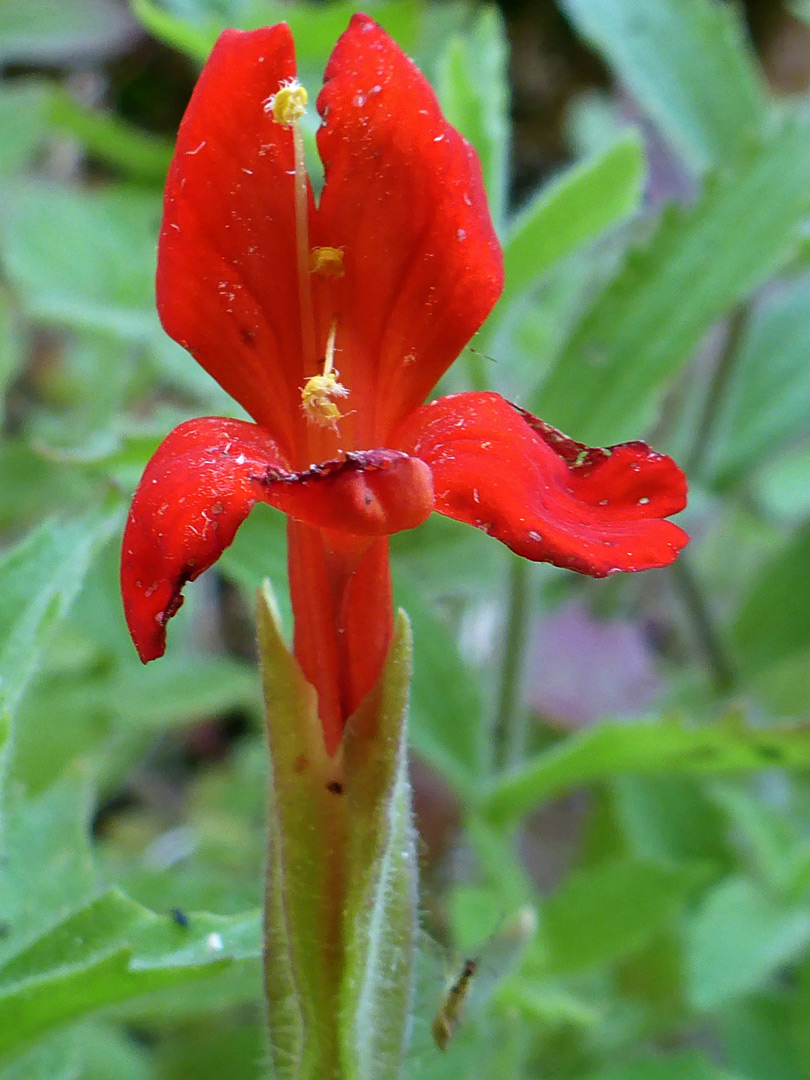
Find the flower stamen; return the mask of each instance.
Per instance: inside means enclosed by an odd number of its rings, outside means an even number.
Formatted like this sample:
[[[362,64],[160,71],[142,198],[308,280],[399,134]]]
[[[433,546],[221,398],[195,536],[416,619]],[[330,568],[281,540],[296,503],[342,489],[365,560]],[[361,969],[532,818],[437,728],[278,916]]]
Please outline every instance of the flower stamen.
[[[294,78],[282,82],[277,93],[268,98],[264,103],[265,112],[272,112],[274,119],[279,123],[285,126],[290,126],[298,120],[305,114],[308,97],[307,90]]]
[[[337,324],[334,320],[328,335],[322,373],[309,378],[301,390],[301,400],[302,408],[308,420],[318,426],[337,430],[338,422],[343,416],[334,399],[347,397],[350,391],[339,382],[339,373],[334,367],[334,359]]]
[[[311,272],[320,276],[330,277],[344,277],[344,249],[339,247],[317,246],[310,251],[310,266]]]
[[[291,129],[295,164],[294,183],[294,205],[302,348],[305,363],[314,362],[317,356],[316,348],[314,312],[310,275],[309,214],[310,204],[309,181],[306,165],[304,144],[300,121],[305,112],[308,98],[307,90],[293,77],[282,82],[278,91],[264,102],[264,111],[272,115],[276,122]]]

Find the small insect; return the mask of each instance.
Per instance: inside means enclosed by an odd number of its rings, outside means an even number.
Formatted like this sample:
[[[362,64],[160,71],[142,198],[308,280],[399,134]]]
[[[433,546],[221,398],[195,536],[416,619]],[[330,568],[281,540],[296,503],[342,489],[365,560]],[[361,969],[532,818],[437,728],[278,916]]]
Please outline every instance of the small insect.
[[[173,921],[179,926],[185,928],[189,925],[188,915],[179,908],[175,907],[170,910],[170,915]]]
[[[478,959],[467,959],[464,964],[461,972],[447,991],[433,1022],[431,1030],[435,1042],[438,1048],[443,1051],[447,1049],[460,1023],[472,980],[479,966]]]

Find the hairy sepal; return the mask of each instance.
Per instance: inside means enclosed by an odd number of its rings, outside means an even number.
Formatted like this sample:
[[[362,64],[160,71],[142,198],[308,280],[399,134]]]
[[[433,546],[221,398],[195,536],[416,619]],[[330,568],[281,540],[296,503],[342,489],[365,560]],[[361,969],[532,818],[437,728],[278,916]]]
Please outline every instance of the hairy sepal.
[[[331,756],[325,752],[315,693],[282,638],[270,589],[265,585],[258,597],[259,645],[265,696],[270,764],[269,844],[265,926],[265,971],[273,1075],[279,1080],[394,1080],[400,1075],[409,1027],[416,928],[416,866],[406,748],[406,723],[411,665],[411,636],[407,618],[401,613],[380,681],[349,720],[340,750]]]

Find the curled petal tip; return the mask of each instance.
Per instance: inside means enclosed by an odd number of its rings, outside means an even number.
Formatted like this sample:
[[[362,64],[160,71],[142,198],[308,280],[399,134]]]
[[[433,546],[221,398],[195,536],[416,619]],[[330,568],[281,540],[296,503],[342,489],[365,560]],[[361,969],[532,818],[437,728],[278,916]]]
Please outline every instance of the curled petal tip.
[[[687,485],[682,471],[670,458],[655,452],[639,441],[603,449],[586,447],[492,393],[471,393],[442,398],[416,411],[397,433],[397,445],[428,463],[433,469],[437,511],[482,529],[528,560],[544,561],[594,577],[654,568],[670,564],[688,541],[687,533],[665,518],[685,507]]]

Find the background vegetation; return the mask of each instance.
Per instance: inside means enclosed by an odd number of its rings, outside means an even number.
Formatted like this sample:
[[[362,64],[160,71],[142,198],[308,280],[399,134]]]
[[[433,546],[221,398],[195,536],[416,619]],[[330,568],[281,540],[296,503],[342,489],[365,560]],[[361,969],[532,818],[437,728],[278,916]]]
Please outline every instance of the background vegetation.
[[[690,549],[673,569],[601,583],[518,561],[474,531],[441,519],[395,540],[396,592],[413,619],[417,653],[411,728],[421,844],[425,942],[409,1079],[801,1080],[810,1076],[810,282],[810,4],[737,6],[720,0],[565,0],[506,5],[370,0],[365,5],[431,76],[449,116],[479,148],[507,263],[507,291],[491,320],[450,374],[445,389],[492,386],[578,438],[602,445],[643,434],[682,462],[691,476]],[[253,591],[265,574],[285,597],[283,520],[259,506],[218,568],[191,588],[163,661],[142,669],[125,630],[117,588],[117,551],[127,499],[162,435],[182,419],[236,407],[158,327],[152,283],[162,184],[175,130],[196,73],[221,28],[291,21],[305,81],[312,90],[354,4],[212,0],[5,0],[0,3],[0,706],[4,737],[0,890],[0,1080],[252,1080],[263,1075],[258,916],[263,862],[264,762],[251,615]],[[433,1048],[428,1026],[463,956],[481,956],[463,1023],[445,1055]],[[514,919],[527,908],[537,912],[537,933],[517,938]]]

